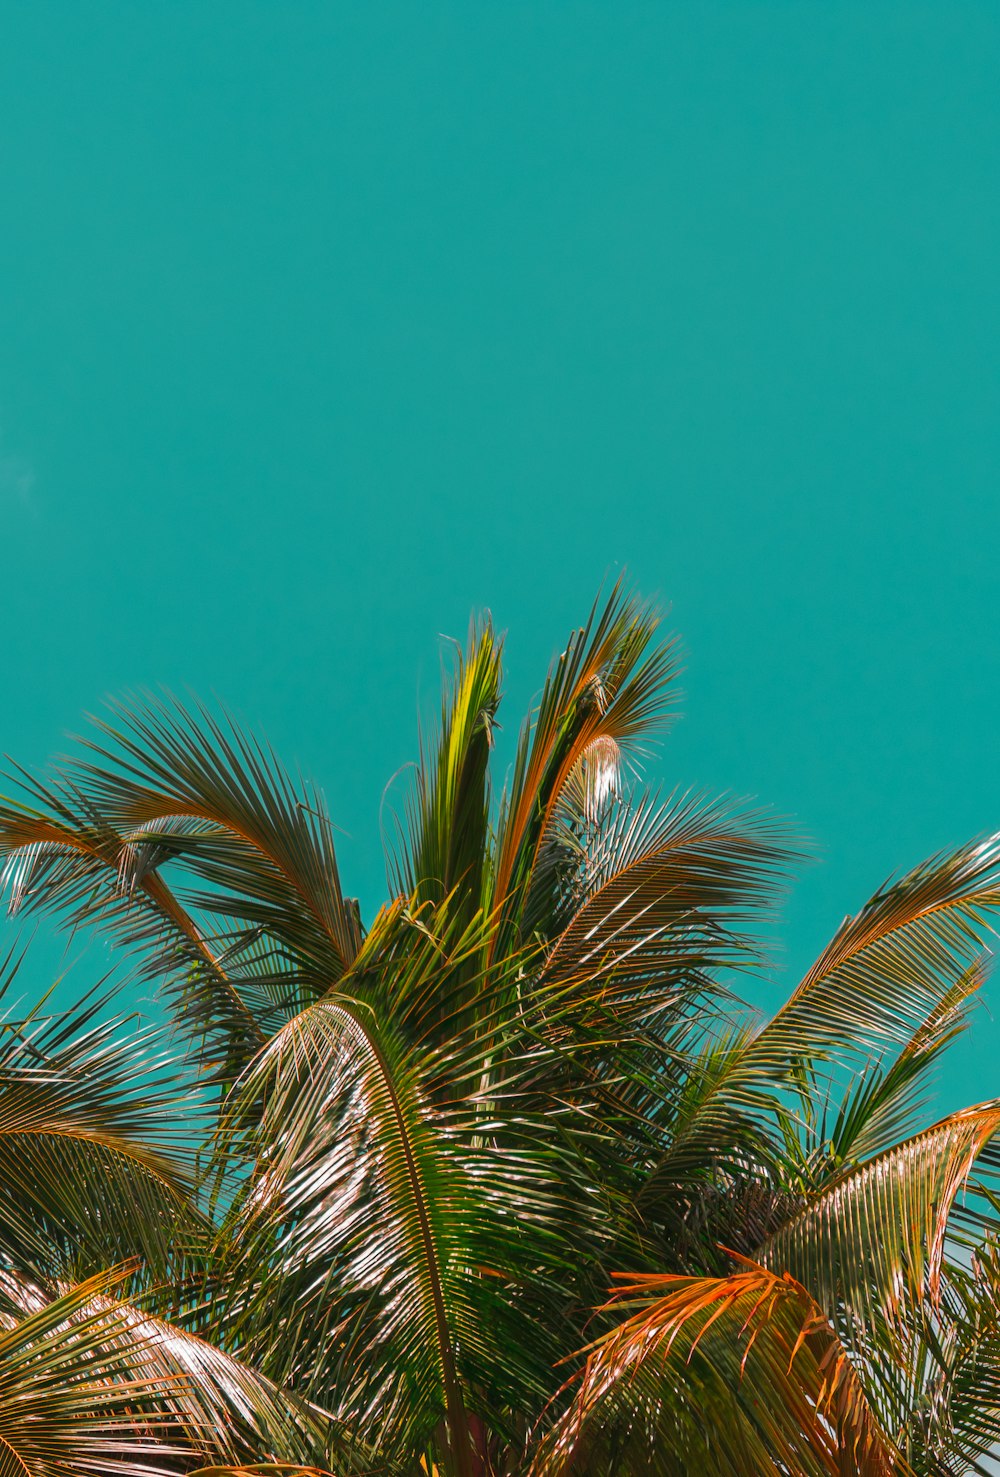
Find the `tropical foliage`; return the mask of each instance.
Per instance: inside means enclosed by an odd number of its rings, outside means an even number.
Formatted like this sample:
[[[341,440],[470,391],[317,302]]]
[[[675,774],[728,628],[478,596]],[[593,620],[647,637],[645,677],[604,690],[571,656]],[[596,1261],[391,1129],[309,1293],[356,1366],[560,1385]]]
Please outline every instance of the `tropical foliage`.
[[[118,707],[45,776],[18,773],[0,807],[0,851],[10,914],[46,913],[115,945],[131,976],[157,985],[171,1035],[114,1016],[101,989],[70,1011],[18,1010],[11,954],[0,1043],[0,1477],[112,1473],[334,1473],[338,1477],[600,1477],[986,1473],[1000,1432],[1000,1249],[996,1176],[1000,1102],[985,1102],[926,1127],[922,1108],[939,1054],[963,1028],[986,968],[989,922],[1000,901],[1000,837],[937,856],[884,888],[845,923],[772,1020],[759,1021],[738,1002],[744,981],[763,966],[759,929],[797,856],[787,828],[753,807],[643,789],[636,766],[672,708],[678,659],[653,610],[619,586],[554,661],[499,793],[492,778],[503,644],[488,620],[474,624],[412,775],[388,858],[389,900],[368,923],[343,890],[323,794],[292,777],[266,745],[209,712],[154,699]]]

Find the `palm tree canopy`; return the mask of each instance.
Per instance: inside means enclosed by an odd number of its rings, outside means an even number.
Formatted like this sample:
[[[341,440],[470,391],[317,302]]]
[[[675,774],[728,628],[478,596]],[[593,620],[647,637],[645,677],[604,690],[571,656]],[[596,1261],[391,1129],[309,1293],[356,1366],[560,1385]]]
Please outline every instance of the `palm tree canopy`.
[[[230,719],[158,697],[116,705],[47,776],[22,773],[0,807],[0,860],[9,913],[49,913],[71,929],[97,929],[165,1003],[170,1032],[111,1017],[100,991],[68,1013],[7,1011],[0,1034],[0,1476],[124,1471],[487,1477],[623,1474],[933,1474],[986,1472],[1000,1431],[999,1103],[984,1102],[927,1127],[922,1111],[938,1058],[964,1026],[987,969],[991,920],[1000,902],[1000,836],[935,857],[886,885],[845,923],[772,1020],[759,1021],[739,1002],[745,979],[766,966],[759,937],[800,854],[789,826],[753,804],[644,789],[638,767],[673,710],[680,656],[652,608],[619,583],[566,643],[523,726],[505,784],[494,779],[504,642],[485,618],[457,650],[435,730],[424,734],[387,861],[390,897],[368,922],[342,886],[325,799]],[[10,955],[3,992],[11,1001],[18,957]]]

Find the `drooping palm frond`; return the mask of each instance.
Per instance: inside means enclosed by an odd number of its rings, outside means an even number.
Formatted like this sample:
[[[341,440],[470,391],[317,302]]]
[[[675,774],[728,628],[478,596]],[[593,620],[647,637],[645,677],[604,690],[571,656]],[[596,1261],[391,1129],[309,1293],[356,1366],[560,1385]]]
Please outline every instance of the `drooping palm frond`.
[[[761,1030],[749,1052],[745,1070],[776,1071],[786,1062],[810,1058],[866,1067],[886,1050],[905,1045],[981,954],[993,930],[989,918],[1000,905],[1000,834],[932,858],[878,892],[857,915],[848,918],[778,1014]]]
[[[758,1247],[757,1257],[772,1269],[792,1272],[835,1317],[841,1309],[848,1326],[863,1329],[882,1319],[890,1325],[903,1308],[938,1303],[949,1240],[964,1230],[982,1238],[986,1231],[1000,1229],[987,1200],[955,1205],[978,1163],[978,1175],[989,1185],[1000,1162],[989,1146],[1000,1129],[1000,1102],[991,1102],[953,1114],[922,1133],[837,1176],[822,1191],[807,1198],[800,1209]]]
[[[901,1106],[902,1080],[921,1066],[919,1042],[943,1013],[959,1008],[972,985],[990,927],[988,916],[1000,903],[1000,842],[995,838],[928,861],[877,894],[856,916],[849,919],[777,1015],[727,1053],[723,1069],[713,1071],[711,1090],[698,1098],[696,1111],[686,1116],[643,1191],[643,1206],[648,1215],[667,1210],[677,1188],[703,1165],[727,1165],[738,1179],[747,1162],[773,1159],[768,1147],[772,1123],[796,1121],[806,1138],[818,1102],[831,1093],[839,1079],[847,1088],[850,1070],[877,1071],[879,1060],[895,1051],[898,1060],[885,1095],[871,1098],[866,1117],[874,1131],[880,1106],[889,1113]],[[850,1132],[860,1135],[866,1118],[854,1117]],[[790,1104],[798,1098],[797,1116]]]
[[[749,1264],[746,1269],[720,1280],[658,1275],[634,1278],[620,1290],[613,1309],[631,1313],[591,1348],[570,1405],[543,1447],[532,1477],[597,1477],[610,1471],[638,1477],[737,1477],[794,1472],[799,1477],[904,1477],[908,1470],[871,1408],[853,1366],[821,1309],[798,1283]]]
[[[362,934],[356,906],[342,895],[330,822],[319,794],[293,782],[269,749],[201,709],[192,715],[176,703],[151,699],[143,706],[117,705],[114,722],[96,722],[99,737],[84,741],[84,757],[68,761],[57,779],[47,784],[21,776],[31,804],[6,799],[0,807],[0,857],[5,855],[13,905],[61,912],[71,925],[98,924],[143,958],[145,973],[159,980],[185,1027],[202,1040],[223,1081],[234,1076],[275,1029],[315,996],[315,981],[339,978],[356,953]],[[201,885],[167,886],[167,868]]]
[[[320,795],[296,786],[269,747],[243,733],[234,722],[221,723],[202,707],[193,715],[175,702],[148,699],[140,706],[116,705],[114,722],[96,721],[101,738],[84,744],[99,759],[74,766],[80,787],[127,835],[155,828],[153,840],[174,843],[195,874],[217,890],[209,899],[218,911],[249,927],[263,927],[294,951],[323,961],[329,974],[345,970],[359,945],[358,921],[341,890],[330,821]],[[205,825],[192,835],[184,825],[167,828],[171,818]]]
[[[32,780],[26,784],[32,805],[11,799],[0,800],[0,858],[4,860],[0,891],[7,890],[10,915],[26,910],[56,914],[71,930],[95,926],[137,960],[140,978],[153,982],[178,1009],[191,1035],[207,1037],[222,1059],[238,1070],[267,1037],[254,997],[224,956],[233,952],[228,940],[213,940],[165,882],[159,867],[166,854],[162,845],[154,851],[151,837],[140,846],[134,837],[129,841],[68,780],[45,784]]]
[[[204,1242],[210,1232],[193,1196],[191,1142],[205,1103],[195,1094],[177,1090],[175,1063],[156,1030],[132,1028],[120,1019],[99,1019],[103,1001],[98,996],[67,1015],[48,1017],[38,1010],[22,1018],[9,1009],[0,1022],[0,1255],[7,1266],[42,1276],[87,1273],[134,1255],[161,1274],[175,1255]],[[15,975],[9,973],[0,990],[0,1000],[12,991]]]
[[[991,955],[985,954],[961,974],[929,1008],[926,1016],[896,1054],[881,1064],[874,1064],[858,1075],[845,1094],[830,1131],[829,1153],[834,1166],[862,1160],[903,1139],[916,1129],[916,1120],[931,1091],[931,1073],[944,1051],[967,1026],[971,1004],[987,979],[991,965]]]
[[[115,1349],[116,1320],[104,1313],[87,1312],[96,1296],[107,1293],[127,1273],[98,1275],[15,1322],[6,1321],[0,1336],[0,1471],[25,1477],[73,1477],[82,1474],[132,1471],[149,1474],[181,1470],[183,1447],[169,1441],[171,1435],[182,1435],[171,1416],[155,1407],[154,1396],[163,1393],[135,1374],[127,1358]]]
[[[606,1001],[616,998],[623,1011],[630,1000],[637,1014],[654,1020],[662,999],[682,991],[692,995],[719,991],[718,975],[728,965],[757,963],[758,956],[744,928],[768,909],[793,857],[785,829],[764,815],[681,793],[665,802],[616,807],[586,854],[586,864],[577,880],[571,915],[546,955],[540,978],[547,984],[575,979]]]
[[[275,1441],[289,1455],[310,1443],[300,1418],[269,1383],[220,1352],[114,1298],[115,1289],[131,1274],[126,1266],[96,1275],[53,1296],[8,1274],[0,1274],[0,1471],[21,1473],[23,1477],[78,1477],[114,1473],[182,1474],[198,1456],[224,1461],[238,1458],[262,1442]]]

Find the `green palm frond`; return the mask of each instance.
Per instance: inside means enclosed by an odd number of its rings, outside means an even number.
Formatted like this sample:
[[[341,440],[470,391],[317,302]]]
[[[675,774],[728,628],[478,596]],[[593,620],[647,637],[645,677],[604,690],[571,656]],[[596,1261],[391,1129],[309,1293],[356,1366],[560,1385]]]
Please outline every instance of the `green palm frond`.
[[[47,1017],[39,1011],[21,1020],[10,1012],[0,1021],[0,1254],[9,1266],[42,1275],[86,1272],[135,1255],[161,1271],[175,1255],[206,1240],[209,1226],[194,1201],[190,1133],[205,1116],[204,1100],[176,1087],[176,1059],[165,1051],[158,1031],[126,1028],[126,1021],[99,1019],[102,1002],[96,998],[66,1017]],[[9,993],[14,980],[10,975],[1,993]]]
[[[641,1195],[647,1215],[666,1208],[678,1185],[708,1165],[725,1165],[738,1178],[747,1160],[773,1164],[772,1125],[783,1121],[808,1141],[817,1118],[817,1105],[854,1071],[872,1072],[886,1056],[897,1060],[885,1093],[872,1095],[867,1111],[873,1133],[883,1117],[906,1107],[905,1086],[930,1059],[918,1044],[939,1018],[947,1020],[972,990],[990,927],[989,916],[1000,903],[1000,840],[994,838],[930,860],[878,893],[856,916],[846,919],[835,938],[774,1018],[727,1053],[723,1070],[713,1070],[711,1087],[678,1130]],[[856,1115],[848,1123],[853,1136],[863,1135],[865,1119]]]
[[[236,1460],[269,1446],[276,1458],[309,1460],[318,1446],[331,1444],[331,1422],[287,1399],[269,1382],[231,1356],[114,1295],[134,1269],[127,1265],[54,1290],[0,1273],[0,1449],[11,1452],[34,1477],[104,1472],[179,1472],[187,1470],[193,1457]]]
[[[848,918],[776,1017],[761,1030],[748,1055],[747,1066],[761,1072],[774,1071],[790,1061],[812,1058],[866,1066],[885,1051],[904,1046],[982,953],[993,930],[989,919],[1000,904],[1000,838],[1000,834],[928,860],[898,881],[886,884],[857,915]]]
[[[566,1256],[565,1230],[580,1217],[561,1193],[551,1133],[541,1155],[526,1120],[511,1132],[480,1097],[481,1060],[468,1042],[424,1058],[362,978],[350,980],[284,1027],[234,1094],[231,1109],[250,1113],[249,1150],[259,1145],[257,1170],[239,1211],[234,1236],[245,1252],[246,1280],[234,1282],[234,1337],[250,1339],[257,1359],[277,1378],[299,1384],[360,1420],[365,1409],[379,1409],[378,1426],[367,1433],[390,1451],[421,1450],[445,1421],[450,1459],[457,1473],[471,1471],[470,1413],[475,1406],[495,1424],[525,1400],[530,1412],[544,1402],[554,1349],[540,1316],[547,1283],[558,1289],[559,1262]],[[436,1101],[436,1085],[446,1073],[453,1084],[451,1103]],[[397,1390],[383,1388],[389,1370]]]
[[[92,1306],[127,1275],[128,1268],[95,1276],[14,1321],[9,1314],[0,1321],[0,1470],[30,1477],[67,1477],[128,1471],[151,1474],[181,1470],[184,1432],[174,1410],[157,1409],[156,1397],[164,1390],[136,1372],[127,1353],[119,1347],[122,1321],[113,1313]]]
[[[946,1048],[966,1029],[971,1005],[989,975],[992,957],[987,954],[967,968],[931,1007],[900,1050],[886,1062],[859,1073],[842,1100],[830,1133],[829,1151],[834,1166],[874,1155],[911,1133],[931,1091],[931,1071]]]
[[[251,1465],[200,1467],[188,1477],[337,1477],[337,1475],[312,1466],[307,1467],[294,1463],[255,1463]],[[381,1477],[373,1471],[369,1477]],[[387,1477],[389,1469],[383,1469]]]
[[[360,941],[357,918],[341,890],[330,821],[321,796],[294,783],[270,749],[242,732],[233,721],[219,722],[205,708],[189,714],[179,703],[149,698],[140,706],[116,705],[114,722],[97,721],[100,738],[84,744],[98,758],[73,766],[79,788],[126,834],[140,836],[151,828],[157,843],[173,843],[195,874],[218,891],[210,896],[218,911],[250,927],[261,926],[288,945],[342,972],[351,962]],[[201,822],[205,829],[192,833],[182,822]]]
[[[305,1467],[299,1464],[256,1463],[237,1467],[227,1466],[200,1467],[188,1477],[335,1477],[335,1475],[315,1467]]]
[[[932,1477],[943,1469],[992,1474],[996,1466],[997,1422],[1000,1409],[1000,1265],[995,1244],[972,1258],[969,1267],[949,1269],[940,1309],[933,1321],[910,1315],[904,1357],[878,1361],[879,1390],[889,1419],[894,1421],[915,1472]]]
[[[964,1205],[955,1205],[978,1164],[977,1178],[988,1187],[996,1175],[997,1157],[989,1148],[1000,1127],[1000,1102],[994,1101],[950,1115],[922,1133],[837,1176],[821,1192],[807,1197],[802,1207],[756,1249],[757,1259],[777,1271],[789,1270],[832,1314],[841,1308],[849,1324],[863,1329],[882,1320],[890,1324],[907,1305],[938,1304],[950,1242],[956,1235],[977,1236],[1000,1229],[987,1201],[972,1195]]]
[[[9,914],[27,911],[54,913],[72,930],[95,926],[138,961],[140,978],[154,983],[175,1006],[191,1035],[217,1039],[222,1058],[240,1066],[267,1037],[252,995],[224,955],[233,951],[225,939],[213,940],[167,885],[151,853],[152,844],[122,835],[71,783],[43,784],[32,780],[26,784],[32,805],[10,799],[0,800],[0,894],[7,889]],[[162,845],[155,856],[162,863]]]
[[[317,972],[325,981],[339,977],[357,952],[362,932],[356,907],[341,891],[331,824],[320,795],[294,783],[269,749],[201,709],[192,715],[175,703],[150,699],[144,706],[116,706],[114,722],[96,722],[99,737],[84,741],[84,757],[65,763],[57,779],[47,783],[20,776],[30,804],[8,799],[0,806],[0,857],[5,857],[12,905],[59,912],[72,927],[97,924],[142,958],[144,974],[160,982],[184,1026],[204,1043],[223,1080],[231,1079],[274,1030],[310,1000]],[[192,880],[181,891],[164,880],[167,870]]]
[[[758,955],[743,927],[771,906],[777,885],[792,860],[785,829],[760,813],[735,810],[724,802],[679,793],[663,804],[650,800],[636,807],[617,806],[589,849],[575,887],[573,914],[551,945],[541,975],[546,983],[576,979],[605,998],[631,999],[638,1014],[654,1019],[662,996],[680,991],[717,993],[719,972],[728,965],[757,963]]]
[[[489,766],[497,708],[500,700],[502,645],[488,621],[471,629],[466,651],[458,650],[454,678],[445,693],[437,739],[423,745],[410,806],[408,846],[399,874],[399,891],[407,896],[439,899],[459,889],[471,913],[483,904],[484,871],[490,851],[490,803]]]

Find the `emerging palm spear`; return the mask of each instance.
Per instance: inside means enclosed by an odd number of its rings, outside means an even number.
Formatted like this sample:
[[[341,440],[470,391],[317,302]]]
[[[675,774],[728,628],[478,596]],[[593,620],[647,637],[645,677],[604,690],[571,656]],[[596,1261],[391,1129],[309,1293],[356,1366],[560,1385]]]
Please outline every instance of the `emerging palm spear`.
[[[676,666],[673,645],[656,645],[656,615],[619,588],[554,663],[498,801],[489,767],[501,682],[501,645],[488,621],[474,628],[415,776],[390,868],[393,896],[366,929],[342,888],[322,797],[292,780],[269,750],[228,724],[157,701],[120,709],[48,780],[21,775],[23,797],[2,802],[0,832],[9,909],[56,912],[71,926],[103,929],[160,986],[185,1047],[163,1058],[156,1040],[83,1004],[67,1016],[8,1018],[0,1039],[0,1474],[311,1472],[511,1477],[986,1472],[1000,1429],[1000,1264],[995,1181],[1000,1104],[989,1101],[913,1134],[928,1071],[960,1028],[983,976],[986,915],[1000,903],[1000,839],[933,859],[883,890],[843,927],[773,1020],[754,1023],[726,987],[759,962],[752,931],[793,856],[779,827],[759,814],[682,795],[653,799],[631,780],[634,756],[665,716]]]

